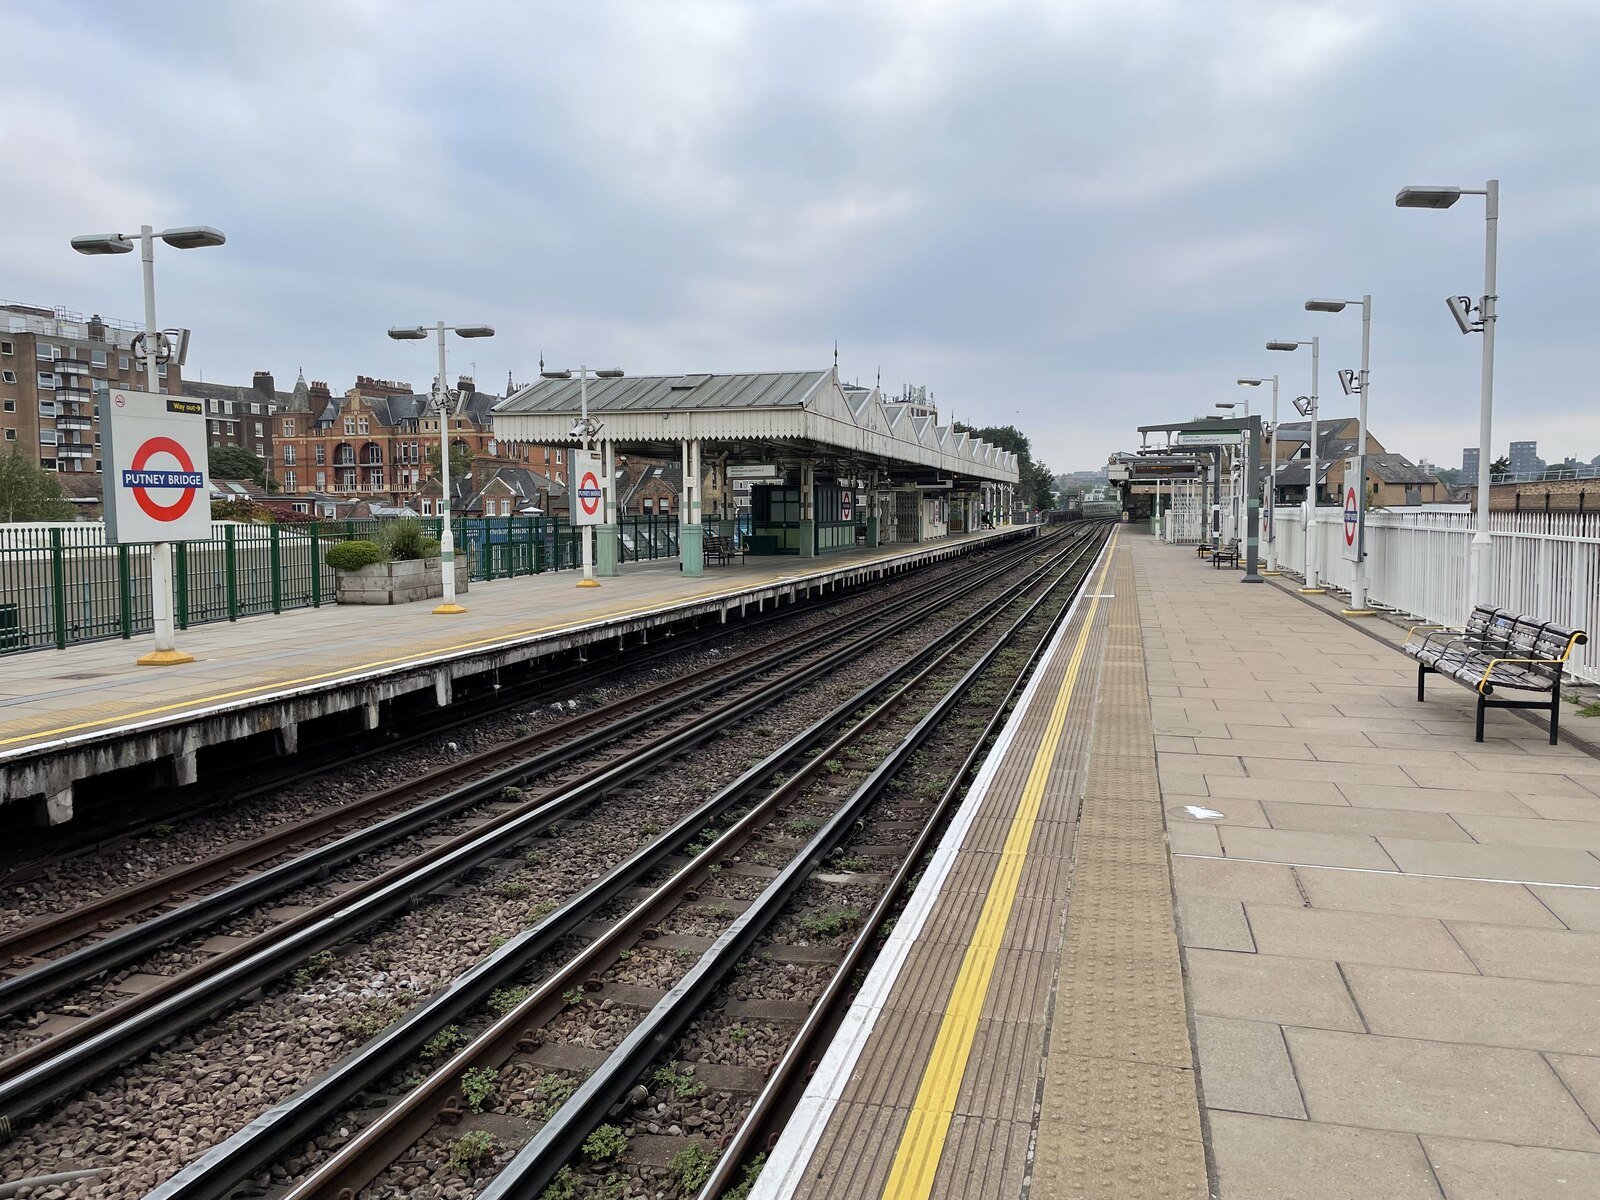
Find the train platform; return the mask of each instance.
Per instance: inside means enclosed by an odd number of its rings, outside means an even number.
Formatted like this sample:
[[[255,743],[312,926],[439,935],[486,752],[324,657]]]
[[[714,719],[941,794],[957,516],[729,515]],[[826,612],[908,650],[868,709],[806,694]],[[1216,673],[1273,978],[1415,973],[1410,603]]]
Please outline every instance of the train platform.
[[[979,545],[1035,534],[1031,527],[1003,527],[924,543],[847,551],[816,558],[751,558],[686,577],[673,559],[627,565],[598,589],[578,589],[573,571],[473,584],[460,615],[435,615],[427,603],[388,607],[330,606],[194,627],[180,634],[180,646],[197,661],[159,669],[135,664],[141,643],[110,640],[0,659],[0,797],[39,805],[41,819],[55,823],[71,817],[75,782],[149,762],[168,764],[173,784],[194,783],[201,755],[244,738],[270,734],[283,754],[295,751],[302,723],[341,713],[375,729],[385,703],[420,692],[445,706],[458,686],[491,673],[524,670],[545,656],[623,638],[638,640],[685,622],[732,619],[832,589],[849,587],[970,552]]]
[[[985,764],[751,1194],[756,1198],[1017,1197],[1172,1200],[1525,1200],[1600,1195],[1600,760],[1506,710],[1490,711],[1485,743],[1474,743],[1472,693],[1440,682],[1417,704],[1414,666],[1393,645],[1277,586],[1251,586],[1125,527],[1106,553]]]

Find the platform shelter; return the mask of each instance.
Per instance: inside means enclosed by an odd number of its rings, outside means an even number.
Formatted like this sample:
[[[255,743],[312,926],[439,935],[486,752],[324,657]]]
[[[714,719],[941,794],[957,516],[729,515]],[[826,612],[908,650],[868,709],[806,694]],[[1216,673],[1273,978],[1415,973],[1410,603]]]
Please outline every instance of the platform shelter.
[[[643,376],[590,380],[586,391],[589,415],[600,422],[598,447],[604,459],[605,521],[597,530],[596,573],[618,573],[616,466],[618,456],[682,460],[681,551],[684,572],[697,575],[703,568],[703,537],[736,537],[735,482],[750,482],[750,528],[743,541],[748,554],[811,557],[866,545],[918,542],[1008,521],[1018,481],[1017,456],[943,424],[924,406],[886,400],[878,390],[842,384],[834,370]],[[543,379],[512,394],[493,411],[495,436],[503,442],[575,447],[574,424],[581,415],[578,379]]]

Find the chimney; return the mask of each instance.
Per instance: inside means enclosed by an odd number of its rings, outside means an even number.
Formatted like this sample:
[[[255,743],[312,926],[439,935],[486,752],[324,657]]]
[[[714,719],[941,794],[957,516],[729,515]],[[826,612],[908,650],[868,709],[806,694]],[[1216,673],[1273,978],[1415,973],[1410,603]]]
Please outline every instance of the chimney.
[[[324,381],[314,381],[310,384],[309,391],[311,397],[324,400],[331,400],[331,393],[328,384]]]
[[[275,400],[275,383],[273,375],[267,371],[254,371],[252,388],[269,402]]]
[[[475,392],[475,385],[472,376],[462,375],[458,377],[458,388],[462,395],[466,396]]]
[[[106,338],[106,325],[99,314],[93,314],[89,320],[87,328],[89,340],[105,342]]]

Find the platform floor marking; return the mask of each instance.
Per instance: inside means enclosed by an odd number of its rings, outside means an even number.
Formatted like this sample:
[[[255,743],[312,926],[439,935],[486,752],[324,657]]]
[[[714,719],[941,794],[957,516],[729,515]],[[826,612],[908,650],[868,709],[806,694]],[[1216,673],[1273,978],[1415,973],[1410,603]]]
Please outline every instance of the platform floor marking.
[[[277,689],[287,689],[401,664],[425,665],[429,658],[558,631],[580,629],[587,625],[658,610],[666,613],[672,608],[722,596],[734,596],[745,590],[785,583],[806,584],[806,577],[786,574],[745,581],[735,590],[717,590],[670,598],[668,604],[657,602],[600,613],[553,624],[501,632],[474,640],[437,647],[415,654],[379,659],[335,670],[198,697],[188,697],[171,703],[118,713],[87,721],[0,738],[0,747],[44,740],[86,730],[233,700]],[[847,565],[868,568],[895,560],[882,559]]]
[[[1174,852],[1171,857],[1207,861],[1279,866],[1300,869],[1338,871],[1356,873],[1365,873],[1400,878],[1421,878],[1506,884],[1526,886],[1600,891],[1600,885],[1460,875],[1449,875],[1421,872],[1361,868],[1314,863],[1303,863]]]
[[[1097,594],[1091,601],[1028,774],[975,931],[963,960],[884,1190],[885,1200],[925,1200],[931,1193],[1002,940],[1011,915],[1037,817],[1100,602]],[[1115,532],[1107,546],[1097,591],[1103,594],[1116,540]]]

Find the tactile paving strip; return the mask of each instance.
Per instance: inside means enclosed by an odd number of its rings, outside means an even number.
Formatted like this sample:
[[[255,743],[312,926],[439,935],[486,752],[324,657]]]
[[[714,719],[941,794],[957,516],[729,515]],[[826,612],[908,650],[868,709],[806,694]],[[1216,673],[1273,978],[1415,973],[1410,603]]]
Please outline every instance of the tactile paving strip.
[[[1041,1095],[1039,1126],[1029,1189],[1032,1196],[1085,1200],[1204,1200],[1209,1190],[1181,965],[1130,552],[1117,551],[1109,622],[1075,852],[1074,870]]]

